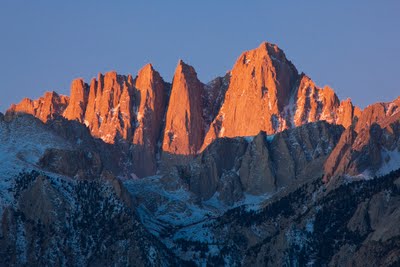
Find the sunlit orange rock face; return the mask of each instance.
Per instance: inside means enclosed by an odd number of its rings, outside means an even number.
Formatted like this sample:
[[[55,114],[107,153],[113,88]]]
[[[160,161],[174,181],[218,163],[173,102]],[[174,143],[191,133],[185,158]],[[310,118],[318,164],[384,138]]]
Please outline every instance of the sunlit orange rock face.
[[[400,96],[397,99],[391,102],[387,103],[377,103],[367,106],[361,113],[357,122],[356,131],[359,131],[364,128],[369,127],[373,124],[376,123],[384,127],[388,125],[391,121],[396,120],[400,117]]]
[[[28,98],[23,99],[20,103],[12,105],[7,112],[10,113],[25,113],[30,114],[38,118],[44,122],[48,120],[53,118],[54,116],[62,114],[68,105],[69,99],[67,96],[57,94],[56,92],[46,92],[44,96],[36,100],[32,100]]]
[[[55,116],[63,116],[69,120],[76,120],[88,127],[92,135],[112,144],[122,144],[124,148],[128,146],[136,174],[141,177],[154,174],[157,169],[157,155],[171,155],[193,156],[201,152],[214,140],[221,137],[255,136],[261,131],[272,134],[313,122],[324,121],[350,128],[359,136],[368,136],[358,134],[375,123],[385,128],[399,116],[400,98],[390,103],[379,103],[368,107],[363,111],[353,105],[350,99],[341,101],[330,87],[319,88],[306,74],[299,74],[295,67],[286,57],[283,51],[273,44],[263,43],[257,48],[243,53],[237,60],[232,70],[223,77],[218,77],[205,85],[198,79],[195,69],[181,61],[177,65],[173,79],[172,86],[164,81],[158,72],[149,64],[143,67],[135,78],[111,72],[100,74],[87,85],[82,79],[72,81],[70,98],[53,93],[47,93],[37,100],[24,99],[20,104],[10,106],[9,113],[22,112],[32,114],[45,122]],[[348,147],[347,143],[356,140],[343,137],[343,147]],[[333,162],[328,164],[340,169],[336,159],[332,158]],[[342,150],[332,153],[339,158],[343,157]]]
[[[314,122],[322,120],[347,127],[351,124],[355,115],[359,114],[359,109],[354,107],[349,99],[341,103],[332,89],[328,87],[322,88],[317,87],[311,79],[303,73],[299,75],[296,69],[281,50],[275,44],[263,43],[258,48],[244,53],[240,56],[231,72],[230,83],[221,109],[207,132],[204,143],[203,148],[219,137],[252,136],[263,130],[268,134],[273,134],[292,127],[296,127],[310,122]]]
[[[317,87],[314,83],[309,77],[305,75],[301,75],[300,81],[295,99],[296,99],[296,104],[294,108],[294,125],[299,126],[304,124],[308,122],[313,122],[321,120],[324,120],[330,123],[335,123],[336,111],[340,103],[338,98],[332,89],[328,87],[322,89]]]
[[[317,87],[309,77],[303,74],[300,79],[300,81],[295,99],[297,99],[294,107],[294,125],[299,126],[311,122],[323,120],[330,123],[342,125],[346,128],[351,125],[354,117],[358,117],[360,114],[360,109],[352,104],[350,98],[340,102],[334,91],[330,87],[326,86],[322,88]]]
[[[72,82],[70,93],[70,98],[58,94],[54,92],[49,92],[37,100],[24,99],[21,103],[11,106],[7,113],[15,113],[20,112],[34,115],[44,122],[57,116],[62,116],[69,120],[76,120],[84,124],[89,128],[92,135],[99,138],[108,143],[113,143],[121,141],[136,144],[132,150],[132,160],[138,176],[143,176],[154,174],[156,166],[155,159],[157,144],[160,138],[167,100],[167,91],[166,84],[158,73],[154,69],[150,63],[139,71],[138,75],[135,80],[130,76],[119,75],[115,72],[109,72],[105,74],[100,74],[90,82],[90,86],[81,79],[77,79]]]
[[[132,160],[136,170],[136,174],[140,176],[146,176],[154,173],[156,165],[155,161],[156,145],[161,132],[162,119],[164,115],[166,102],[166,93],[165,84],[158,72],[153,69],[152,65],[148,64],[140,70],[135,80],[129,75],[127,76],[119,75],[115,72],[106,73],[105,75],[99,74],[98,78],[91,81],[85,113],[83,121],[89,128],[94,136],[102,138],[106,143],[113,143],[119,140],[124,140],[130,143],[136,144],[132,152]],[[75,105],[83,103],[78,96]]]
[[[325,172],[324,181],[328,182],[337,177],[344,174],[352,175],[356,175],[364,173],[364,175],[379,175],[379,168],[385,161],[384,153],[398,150],[400,135],[400,97],[392,102],[386,103],[377,103],[369,106],[362,111],[356,110],[357,120],[343,133],[338,143],[325,163],[324,168]]]
[[[109,72],[104,75],[99,74],[97,79],[93,79],[90,84],[89,96],[84,119],[84,123],[88,126],[94,136],[99,137],[108,143],[113,143],[119,139],[129,140],[132,138],[133,132],[134,113],[132,108],[134,99],[134,82],[131,75],[127,76],[119,75],[115,72]]]
[[[281,119],[280,114],[285,106],[289,103],[289,97],[298,76],[297,71],[290,61],[287,60],[284,53],[277,46],[263,42],[258,48],[244,53],[239,58],[236,62],[231,72],[230,83],[225,96],[224,102],[217,116],[211,125],[205,139],[205,147],[217,137],[228,137],[257,135],[261,130],[270,133],[274,133],[285,127],[280,124]]]
[[[361,110],[359,107],[353,106],[350,99],[346,99],[340,103],[339,109],[337,111],[337,119],[336,123],[342,125],[346,128],[347,128],[353,124],[355,119],[357,120],[361,115]]]
[[[205,126],[203,116],[203,102],[202,98],[204,89],[204,85],[198,79],[194,68],[186,64],[180,59],[173,78],[172,88],[166,116],[166,123],[163,140],[162,151],[173,154],[188,155],[196,154],[200,148],[203,142]]]
[[[83,122],[87,103],[88,99],[89,88],[87,84],[85,83],[84,83],[83,79],[77,79],[72,82],[70,93],[70,103],[65,110],[63,116],[68,119],[71,120],[78,120],[79,122]]]

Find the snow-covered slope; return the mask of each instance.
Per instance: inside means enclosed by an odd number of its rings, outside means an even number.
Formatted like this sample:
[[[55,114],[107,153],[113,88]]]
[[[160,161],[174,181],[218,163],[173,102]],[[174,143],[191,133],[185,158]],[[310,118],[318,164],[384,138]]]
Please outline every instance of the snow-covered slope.
[[[52,156],[63,155],[79,155],[80,145],[84,142],[70,131],[67,139],[54,129],[57,126],[45,124],[30,115],[22,115],[0,120],[0,215],[1,219],[0,244],[0,266],[20,266],[27,265],[42,266],[46,265],[75,266],[105,266],[109,265],[126,266],[130,265],[173,266],[180,265],[180,260],[173,257],[168,250],[145,229],[136,216],[130,197],[124,194],[124,189],[119,181],[110,172],[105,170],[99,175],[80,179],[78,175],[71,177],[48,170],[41,160],[48,151],[58,151]],[[57,160],[51,159],[52,163],[62,164]],[[77,159],[66,158],[67,163]],[[63,170],[54,166],[53,170]]]
[[[19,116],[10,121],[0,120],[0,216],[1,216],[4,206],[13,203],[12,189],[14,185],[13,177],[24,171],[38,170],[40,169],[37,165],[38,162],[48,148],[69,149],[73,146],[67,142],[50,130],[40,121],[33,117],[29,116]]]

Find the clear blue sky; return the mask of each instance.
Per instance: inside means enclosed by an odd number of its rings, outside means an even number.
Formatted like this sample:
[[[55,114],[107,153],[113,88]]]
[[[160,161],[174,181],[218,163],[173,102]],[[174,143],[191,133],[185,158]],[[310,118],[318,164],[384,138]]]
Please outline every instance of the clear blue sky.
[[[69,87],[73,78],[82,77],[88,81],[99,72],[114,70],[122,74],[135,74],[144,64],[151,62],[166,80],[170,81],[179,58],[194,66],[201,80],[206,83],[213,78],[224,74],[230,69],[241,52],[257,47],[263,40],[275,43],[283,49],[299,70],[308,74],[320,86],[331,85],[341,98],[351,97],[354,103],[362,107],[377,101],[389,101],[400,95],[399,77],[400,73],[400,1],[320,1],[113,1],[40,1],[0,0],[0,110],[4,111],[12,102],[18,102],[24,97],[37,98],[46,91],[53,90],[63,94],[69,94]]]

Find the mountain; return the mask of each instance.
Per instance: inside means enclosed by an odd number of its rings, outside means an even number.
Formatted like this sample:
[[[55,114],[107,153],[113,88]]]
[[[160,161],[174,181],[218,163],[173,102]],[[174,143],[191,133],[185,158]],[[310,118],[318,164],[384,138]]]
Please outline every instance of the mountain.
[[[359,116],[359,108],[353,106],[350,100],[340,103],[335,93],[328,87],[322,89],[316,86],[312,80],[304,74],[299,74],[295,67],[286,57],[283,51],[275,45],[263,42],[258,48],[244,53],[239,57],[230,73],[230,83],[225,96],[225,100],[218,114],[212,123],[204,141],[204,147],[219,137],[253,136],[262,131],[272,134],[308,123],[322,120],[347,127],[351,124],[353,118]]]
[[[79,78],[71,83],[70,97],[48,92],[37,100],[24,99],[0,115],[0,265],[9,266],[33,265],[148,266],[311,266],[397,266],[400,262],[400,233],[396,224],[399,218],[400,120],[400,97],[391,102],[372,104],[363,110],[353,105],[350,99],[340,101],[332,88],[318,86],[305,73],[300,73],[279,47],[270,43],[262,43],[258,48],[243,53],[226,75],[205,83],[199,80],[193,67],[179,59],[171,84],[165,81],[150,63],[146,65],[135,76],[118,74],[114,71],[99,75],[88,83]]]
[[[55,93],[48,93],[38,100],[25,99],[20,103],[11,107],[6,113],[21,112],[31,114],[45,122],[56,115],[84,123],[90,130],[94,137],[98,137],[109,143],[124,142],[135,145],[132,161],[136,164],[135,172],[140,178],[157,173],[157,154],[164,154],[164,160],[173,155],[195,155],[202,151],[218,137],[256,136],[261,130],[269,134],[273,134],[312,122],[323,120],[349,128],[355,118],[360,117],[361,111],[348,100],[340,102],[333,90],[328,87],[318,88],[306,74],[299,74],[296,68],[286,57],[283,51],[275,45],[263,42],[258,48],[245,52],[239,57],[231,71],[224,77],[219,77],[206,85],[198,80],[195,69],[180,60],[174,74],[172,85],[167,84],[149,63],[143,68],[134,79],[131,75],[126,76],[111,72],[104,75],[100,74],[87,85],[81,78],[72,82],[70,97],[59,96]]]

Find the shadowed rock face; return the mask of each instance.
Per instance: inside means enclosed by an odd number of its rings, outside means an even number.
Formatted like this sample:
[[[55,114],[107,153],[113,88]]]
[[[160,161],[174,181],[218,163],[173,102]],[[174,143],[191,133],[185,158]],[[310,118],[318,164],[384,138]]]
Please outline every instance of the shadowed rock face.
[[[19,174],[16,179],[15,188],[15,205],[8,206],[2,213],[1,227],[2,231],[2,239],[0,243],[0,251],[1,255],[0,264],[4,266],[37,265],[57,265],[61,262],[67,266],[100,266],[111,265],[128,266],[132,264],[136,266],[148,266],[152,265],[179,266],[181,261],[173,256],[170,252],[144,228],[134,213],[133,207],[123,198],[124,194],[115,178],[108,180],[104,178],[90,181],[74,181],[62,178],[49,177],[35,172]]]
[[[228,212],[214,221],[210,230],[223,245],[224,254],[208,260],[208,264],[217,264],[228,257],[236,266],[283,266],[287,265],[304,266],[312,265],[321,266],[397,266],[400,261],[400,236],[396,222],[400,217],[399,202],[400,198],[399,181],[400,171],[378,179],[348,183],[324,192],[325,185],[318,179],[297,187],[293,190],[283,191],[264,203],[264,207],[256,211],[249,210],[245,207],[239,207]]]
[[[90,151],[86,152],[82,151],[74,151],[54,149],[48,149],[42,157],[38,163],[41,168],[48,170],[52,172],[72,177],[84,179],[89,179],[92,177],[100,176],[101,172],[103,168],[100,156],[96,153]]]
[[[209,146],[197,157],[192,162],[185,166],[178,167],[182,178],[188,181],[189,189],[204,199],[209,199],[218,191],[219,198],[228,203],[232,203],[238,200],[244,195],[240,192],[256,195],[275,192],[279,189],[294,182],[321,176],[323,172],[323,163],[336,145],[343,131],[343,127],[329,124],[325,122],[319,122],[306,125],[271,136],[261,133],[253,138],[223,138],[217,140]],[[226,193],[229,188],[231,193]],[[223,189],[223,193],[218,190]]]

